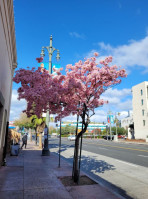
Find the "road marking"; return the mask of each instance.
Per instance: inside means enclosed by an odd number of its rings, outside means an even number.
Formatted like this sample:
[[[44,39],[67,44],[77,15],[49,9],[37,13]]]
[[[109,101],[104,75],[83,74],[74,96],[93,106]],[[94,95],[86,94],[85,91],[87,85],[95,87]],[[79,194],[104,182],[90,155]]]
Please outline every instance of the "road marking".
[[[100,149],[109,150],[109,149],[101,147],[98,148]]]
[[[148,159],[148,156],[141,155],[137,155],[143,157],[147,157]]]
[[[122,161],[118,160],[115,161],[119,162],[132,166],[137,167],[139,167],[133,164]]]
[[[136,149],[132,148],[128,148],[116,146],[107,145],[101,144],[95,143],[97,144],[94,143],[93,145],[105,146],[108,147],[119,148],[129,150],[134,150],[138,151],[147,152],[148,154],[148,150]],[[86,143],[89,144],[93,144],[91,143]]]

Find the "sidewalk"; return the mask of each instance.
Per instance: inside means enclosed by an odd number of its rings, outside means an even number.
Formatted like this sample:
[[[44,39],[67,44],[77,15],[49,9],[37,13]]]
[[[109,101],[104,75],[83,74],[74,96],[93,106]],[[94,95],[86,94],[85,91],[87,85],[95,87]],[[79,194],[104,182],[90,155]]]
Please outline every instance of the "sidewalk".
[[[117,143],[120,143],[118,142],[128,144],[133,144],[144,145],[148,145],[148,142],[142,142],[134,141],[130,141],[119,139],[121,140],[118,139]],[[115,142],[116,142],[116,141],[115,140]]]
[[[98,184],[91,185],[73,186],[67,186],[67,187],[63,185],[58,177],[63,176],[71,176],[72,172],[72,167],[65,161],[61,159],[61,168],[58,168],[58,157],[52,153],[48,156],[41,156],[41,150],[39,150],[37,146],[34,145],[34,142],[28,142],[27,149],[22,149],[18,156],[7,156],[7,167],[0,167],[0,199],[60,199],[80,199],[78,198],[85,199],[116,199],[121,198],[115,195],[107,189]]]

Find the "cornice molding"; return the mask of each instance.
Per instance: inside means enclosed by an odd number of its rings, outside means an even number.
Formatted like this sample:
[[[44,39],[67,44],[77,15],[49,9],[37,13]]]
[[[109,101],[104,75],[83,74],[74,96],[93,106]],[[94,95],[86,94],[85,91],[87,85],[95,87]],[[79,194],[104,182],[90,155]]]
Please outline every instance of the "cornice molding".
[[[13,0],[2,0],[2,3],[4,11],[3,13],[5,16],[6,21],[3,23],[5,23],[4,28],[5,33],[7,32],[7,34],[5,34],[5,37],[7,44],[7,49],[9,52],[11,57],[10,64],[12,67],[12,64],[17,62],[17,59],[16,44],[15,32],[14,17],[13,4]]]

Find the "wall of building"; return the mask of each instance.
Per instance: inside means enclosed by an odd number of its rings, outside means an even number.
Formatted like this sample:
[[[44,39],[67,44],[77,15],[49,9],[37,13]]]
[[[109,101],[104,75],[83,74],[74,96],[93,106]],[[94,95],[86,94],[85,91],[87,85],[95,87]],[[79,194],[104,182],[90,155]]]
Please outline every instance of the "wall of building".
[[[106,124],[94,123],[90,123],[88,126],[87,131],[90,132],[95,129],[100,129],[102,132],[105,128],[106,130]],[[64,122],[66,123],[63,122],[61,125],[63,127],[65,127],[67,125],[76,127],[77,123],[75,122],[68,123]],[[80,122],[78,125],[78,129],[82,130],[80,129],[82,129],[82,125]],[[60,128],[59,126],[58,128]]]
[[[14,21],[13,4],[13,0],[0,0],[0,53],[0,103],[0,166],[2,162],[3,147],[4,148],[5,141],[6,125],[9,120],[10,106],[11,99],[12,85],[12,79],[14,70],[16,67],[16,58],[17,60],[16,53],[16,47],[15,32]]]
[[[134,123],[135,135],[135,139],[146,139],[146,137],[148,134],[148,82],[145,81],[133,87],[132,86],[133,100],[133,117]],[[143,100],[143,104],[142,102]]]
[[[133,113],[131,113],[130,110],[128,116],[122,119],[121,120],[121,127],[122,127],[127,130],[128,130],[130,124],[133,124]]]

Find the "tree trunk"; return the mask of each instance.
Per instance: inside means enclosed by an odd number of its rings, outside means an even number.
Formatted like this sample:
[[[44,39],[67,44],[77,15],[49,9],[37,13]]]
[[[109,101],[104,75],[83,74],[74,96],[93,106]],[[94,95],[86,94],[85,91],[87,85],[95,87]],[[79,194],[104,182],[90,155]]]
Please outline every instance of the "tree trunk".
[[[36,146],[37,144],[37,129],[35,129],[35,136],[36,134],[35,140]]]
[[[75,135],[77,137],[77,134],[78,134],[78,122],[79,122],[79,115],[77,115],[77,125],[76,125]],[[74,160],[73,161],[72,179],[74,179]],[[75,157],[75,149],[76,149],[76,147],[74,148],[74,157]],[[75,158],[74,158],[75,159]]]
[[[39,148],[42,149],[42,133],[39,133]]]
[[[74,161],[73,159],[74,163],[73,166],[74,164],[73,173],[73,178],[74,182],[78,183],[79,179],[79,172],[80,174],[79,169],[79,160],[78,162],[79,158],[79,140],[82,135],[86,132],[88,124],[85,123],[84,125],[84,129],[82,129],[82,130],[77,136],[75,142],[75,148]]]
[[[30,141],[32,142],[32,129],[29,128]]]
[[[78,135],[75,141],[75,148],[74,161],[73,159],[74,163],[74,171],[73,176],[74,182],[78,182],[79,178],[79,170],[78,163],[78,159],[79,153],[78,155],[79,151],[79,138]]]

